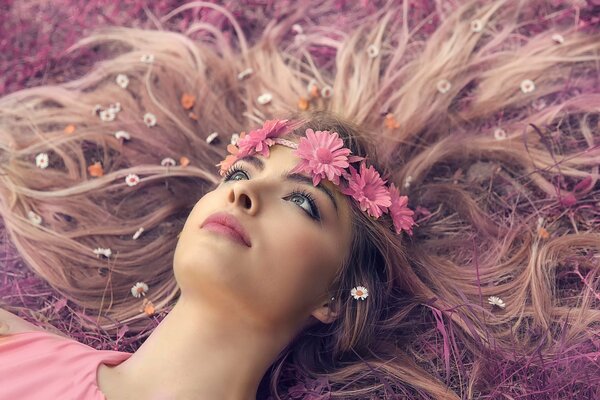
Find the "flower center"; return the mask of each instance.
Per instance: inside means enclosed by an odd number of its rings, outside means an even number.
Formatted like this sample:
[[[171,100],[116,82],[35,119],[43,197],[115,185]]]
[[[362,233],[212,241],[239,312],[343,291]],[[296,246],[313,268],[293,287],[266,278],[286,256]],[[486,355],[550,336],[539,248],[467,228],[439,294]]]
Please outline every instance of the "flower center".
[[[316,155],[319,162],[327,164],[331,162],[333,160],[333,156],[330,150],[322,147],[318,149],[317,148]]]

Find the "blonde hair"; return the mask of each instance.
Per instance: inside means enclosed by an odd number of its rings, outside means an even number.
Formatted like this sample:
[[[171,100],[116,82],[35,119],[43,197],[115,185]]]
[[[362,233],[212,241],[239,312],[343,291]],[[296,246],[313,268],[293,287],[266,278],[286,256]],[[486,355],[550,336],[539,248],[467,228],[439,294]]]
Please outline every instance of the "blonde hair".
[[[342,289],[364,281],[371,290],[368,301],[357,303],[336,295],[341,317],[331,325],[315,325],[292,342],[264,378],[276,399],[296,380],[327,379],[332,398],[363,398],[387,391],[443,399],[476,398],[510,386],[492,373],[496,366],[515,372],[513,351],[540,356],[527,358],[531,370],[541,374],[569,348],[584,348],[598,331],[598,284],[600,235],[592,208],[598,206],[598,95],[588,89],[597,85],[600,35],[596,32],[546,26],[531,37],[518,33],[532,15],[533,5],[521,1],[467,2],[452,10],[440,11],[441,25],[429,36],[407,29],[408,1],[399,7],[388,7],[356,24],[357,28],[343,37],[322,39],[322,31],[306,22],[304,42],[292,42],[284,35],[300,17],[300,12],[270,25],[251,47],[231,15],[225,13],[238,33],[233,45],[215,28],[212,40],[194,40],[175,32],[110,27],[80,41],[71,51],[92,46],[104,47],[112,53],[83,77],[63,84],[26,89],[0,98],[0,210],[8,234],[27,265],[61,294],[96,319],[82,323],[114,335],[125,323],[133,333],[148,329],[148,318],[129,294],[133,282],[147,282],[157,312],[164,317],[180,294],[171,269],[177,235],[193,205],[220,180],[215,165],[224,157],[230,133],[250,130],[267,119],[296,115],[299,99],[309,100],[308,127],[347,132],[342,137],[387,172],[418,213],[414,236],[395,236],[381,220],[376,223],[355,210],[354,239],[348,260],[334,285]],[[310,49],[324,44],[336,51],[335,65],[318,67]],[[118,102],[122,108],[113,121],[103,121],[92,110]],[[306,94],[312,78],[317,88],[332,87],[331,98]],[[165,157],[188,157],[190,165],[160,166]],[[39,170],[35,156],[44,151],[49,155],[49,168]],[[188,110],[179,103],[183,94],[194,94],[196,103]],[[105,174],[91,178],[88,166],[100,161]],[[125,90],[115,83],[117,74],[126,74],[130,83]],[[142,118],[148,112],[156,115],[157,125],[148,128]],[[130,174],[138,174],[141,182],[132,188],[124,180]],[[112,248],[109,259],[97,257],[95,248]],[[488,305],[489,296],[502,298],[505,307]],[[205,139],[216,130],[221,142],[210,144]],[[269,105],[257,101],[264,92],[273,95]],[[116,139],[116,131],[128,131],[132,140]],[[30,222],[29,211],[41,216],[41,225]],[[236,76],[249,67],[254,72],[245,80]],[[146,53],[155,56],[152,64],[139,61]],[[582,204],[575,215],[570,207],[574,199]],[[145,231],[134,241],[131,236],[143,225]]]

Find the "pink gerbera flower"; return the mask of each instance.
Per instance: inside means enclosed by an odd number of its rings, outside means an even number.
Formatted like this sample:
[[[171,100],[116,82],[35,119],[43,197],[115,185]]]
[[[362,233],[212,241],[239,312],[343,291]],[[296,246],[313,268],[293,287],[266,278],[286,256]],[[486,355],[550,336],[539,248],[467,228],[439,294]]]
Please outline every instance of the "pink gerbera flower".
[[[400,196],[399,191],[392,183],[389,190],[391,197],[391,205],[389,209],[394,225],[397,235],[403,230],[407,231],[408,234],[412,236],[412,227],[415,223],[412,216],[415,213],[407,207],[408,200],[408,196]]]
[[[238,155],[240,158],[250,154],[258,153],[265,157],[269,157],[269,147],[273,145],[274,143],[273,139],[278,137],[285,133],[287,124],[287,120],[269,120],[264,123],[263,127],[250,131],[244,138],[240,138],[237,144],[239,148],[239,152]]]
[[[349,165],[349,160],[347,156],[352,152],[347,148],[343,148],[343,140],[339,138],[337,132],[323,131],[317,131],[315,132],[311,129],[306,129],[306,136],[300,139],[297,150],[293,153],[302,159],[294,168],[291,172],[306,172],[313,176],[313,185],[317,186],[321,180],[326,178],[335,184],[339,186],[339,179],[344,171]]]
[[[341,189],[343,194],[350,195],[359,202],[362,211],[367,211],[372,217],[379,218],[387,209],[391,204],[391,199],[389,191],[385,186],[385,182],[373,166],[365,167],[365,162],[361,162],[360,167],[360,173],[357,173],[356,169],[350,166],[350,174],[346,173],[344,175],[348,181],[347,187]]]

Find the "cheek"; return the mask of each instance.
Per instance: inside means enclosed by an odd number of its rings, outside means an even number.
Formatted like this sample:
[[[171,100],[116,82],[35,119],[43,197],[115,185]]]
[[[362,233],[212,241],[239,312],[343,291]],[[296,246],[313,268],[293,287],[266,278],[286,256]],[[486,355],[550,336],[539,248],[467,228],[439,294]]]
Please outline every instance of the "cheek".
[[[293,297],[317,296],[325,290],[334,272],[335,264],[331,252],[331,246],[324,234],[315,234],[314,230],[298,228],[292,231],[289,226],[283,226],[278,233],[273,235],[272,249],[269,266],[272,278],[273,289],[278,292],[278,296]]]

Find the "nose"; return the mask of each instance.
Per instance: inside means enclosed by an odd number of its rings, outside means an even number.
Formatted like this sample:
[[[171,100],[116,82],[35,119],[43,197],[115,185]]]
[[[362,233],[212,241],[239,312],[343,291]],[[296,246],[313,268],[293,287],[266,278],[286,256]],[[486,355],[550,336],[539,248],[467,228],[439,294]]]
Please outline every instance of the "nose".
[[[258,208],[258,200],[257,189],[250,184],[247,183],[250,181],[244,180],[233,183],[231,186],[228,196],[228,201],[235,206],[239,207],[245,211],[253,214],[257,212]]]

